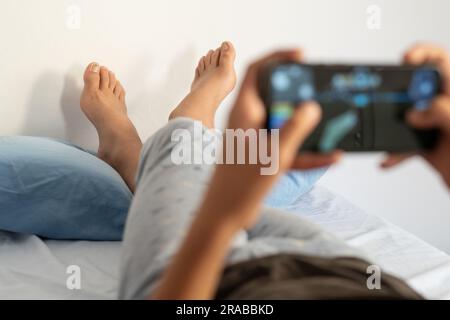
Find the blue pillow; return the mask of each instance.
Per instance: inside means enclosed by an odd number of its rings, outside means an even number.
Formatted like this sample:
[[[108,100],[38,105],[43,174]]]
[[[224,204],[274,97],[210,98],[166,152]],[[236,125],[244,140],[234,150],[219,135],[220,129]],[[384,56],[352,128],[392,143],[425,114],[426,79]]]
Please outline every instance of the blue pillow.
[[[132,198],[132,194],[125,183],[116,171],[107,164],[88,152],[68,144],[51,139],[32,137],[0,137],[0,230],[38,235],[45,238],[56,239],[87,240],[121,240],[128,209]]]
[[[302,195],[311,190],[315,183],[324,175],[328,168],[327,167],[303,171],[291,171],[284,175],[275,186],[264,202],[265,205],[275,208],[283,208],[288,206],[291,204]]]

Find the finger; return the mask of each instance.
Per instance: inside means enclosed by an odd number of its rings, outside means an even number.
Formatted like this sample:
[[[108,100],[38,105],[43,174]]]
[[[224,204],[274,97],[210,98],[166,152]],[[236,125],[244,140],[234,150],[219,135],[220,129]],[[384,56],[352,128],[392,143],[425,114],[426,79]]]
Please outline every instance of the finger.
[[[404,59],[406,63],[415,64],[421,64],[432,61],[439,62],[447,59],[447,55],[446,51],[442,48],[438,46],[430,44],[417,44],[407,51],[405,55]]]
[[[421,110],[412,110],[406,114],[406,120],[409,125],[417,129],[427,129],[432,128],[437,126],[435,115],[427,110],[419,111]]]
[[[273,61],[285,60],[295,62],[300,62],[303,58],[303,52],[299,49],[292,49],[288,50],[283,50],[274,52],[260,59],[251,65],[250,68],[253,67],[258,67],[267,63]]]
[[[439,129],[443,130],[448,133],[450,133],[450,97],[445,95],[440,96],[433,100],[431,107],[428,111],[432,118],[434,118],[437,125]]]
[[[229,127],[239,127],[244,129],[251,128],[259,128],[263,127],[266,113],[263,103],[259,95],[257,84],[258,73],[261,67],[270,61],[277,60],[282,60],[300,62],[302,58],[302,54],[300,50],[293,50],[277,51],[255,62],[249,67],[237,97],[236,102],[230,116]]]
[[[299,148],[303,142],[309,135],[317,125],[319,123],[321,116],[321,108],[316,102],[308,102],[301,105],[296,109],[294,114],[286,123],[280,131],[279,142],[280,140],[280,161],[285,161],[292,162]]]
[[[444,48],[435,45],[427,44],[419,44],[414,46],[406,52],[404,58],[404,62],[411,64],[418,65],[426,63],[431,63],[442,66],[446,64],[450,63],[450,59],[448,54]]]
[[[404,62],[408,64],[418,65],[427,64],[434,64],[439,70],[443,79],[444,83],[444,92],[450,95],[450,57],[447,51],[443,48],[435,45],[427,44],[418,44],[413,47],[407,51],[404,57]]]
[[[292,169],[298,169],[302,170],[318,168],[332,165],[339,161],[342,157],[342,151],[334,151],[333,153],[327,154],[322,154],[304,153],[298,156],[293,162]]]
[[[391,168],[397,165],[414,156],[416,154],[412,153],[408,153],[406,154],[390,154],[382,161],[381,166],[382,168],[387,169]]]
[[[299,49],[293,49],[291,50],[277,51],[262,58],[250,65],[248,69],[245,77],[242,85],[252,86],[256,92],[257,80],[258,73],[261,67],[272,61],[285,61],[300,62],[303,58],[303,52]]]
[[[249,67],[239,92],[233,109],[231,113],[231,123],[229,123],[229,127],[240,127],[244,129],[251,128],[259,128],[264,125],[265,113],[264,105],[259,95],[257,87],[257,78],[260,67],[269,61],[274,60],[281,60],[300,61],[302,54],[300,50],[287,50],[273,53],[261,59],[254,63]],[[240,121],[240,117],[246,119],[246,121]]]
[[[438,97],[433,100],[429,108],[423,111],[419,110],[412,110],[406,114],[406,119],[407,123],[413,127],[419,129],[423,129],[438,128],[446,132],[450,133],[450,97],[442,95]]]

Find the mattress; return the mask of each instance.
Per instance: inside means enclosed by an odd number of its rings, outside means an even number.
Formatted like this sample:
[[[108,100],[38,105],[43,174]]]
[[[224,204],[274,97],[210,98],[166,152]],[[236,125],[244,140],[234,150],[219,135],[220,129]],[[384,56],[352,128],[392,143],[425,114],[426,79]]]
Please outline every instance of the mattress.
[[[121,242],[55,241],[45,241],[35,236],[0,232],[0,299],[115,299],[118,286],[119,264]],[[301,215],[320,225],[342,238],[350,244],[363,250],[371,259],[373,263],[379,265],[382,271],[391,273],[405,280],[415,289],[427,298],[436,299],[450,299],[450,256],[405,231],[378,217],[370,215],[353,205],[345,199],[321,186],[317,186],[308,193],[299,197],[285,209],[295,214]],[[79,271],[80,289],[74,288],[66,283],[74,276],[72,266],[76,266]]]

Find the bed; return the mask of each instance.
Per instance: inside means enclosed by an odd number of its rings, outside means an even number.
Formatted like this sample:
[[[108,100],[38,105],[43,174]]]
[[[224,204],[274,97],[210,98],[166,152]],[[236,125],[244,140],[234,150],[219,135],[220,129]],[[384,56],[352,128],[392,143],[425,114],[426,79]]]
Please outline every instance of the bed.
[[[0,299],[114,299],[117,293],[121,242],[59,241],[45,241],[35,236],[0,232]],[[450,299],[450,257],[446,254],[407,232],[378,217],[370,215],[353,205],[347,200],[320,186],[316,186],[308,193],[301,196],[285,209],[295,214],[301,214],[344,239],[350,244],[360,248],[384,271],[392,273],[405,280],[420,293],[429,299]],[[81,289],[67,289],[66,282],[69,276],[67,270],[70,265],[79,265],[81,272]]]

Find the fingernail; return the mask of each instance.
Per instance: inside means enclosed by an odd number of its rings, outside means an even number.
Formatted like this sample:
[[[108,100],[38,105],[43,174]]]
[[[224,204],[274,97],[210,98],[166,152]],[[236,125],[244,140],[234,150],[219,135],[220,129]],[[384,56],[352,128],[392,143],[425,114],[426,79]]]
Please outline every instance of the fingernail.
[[[229,44],[227,42],[223,42],[221,47],[223,51],[224,50],[225,51],[229,49]]]
[[[99,64],[97,63],[93,63],[90,68],[91,72],[98,73],[100,68]]]

